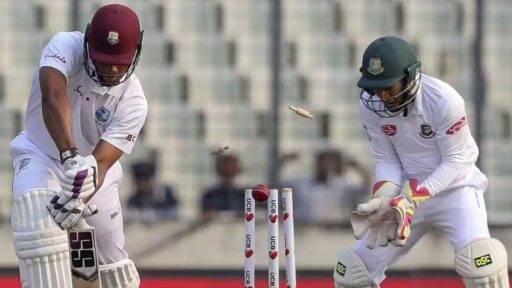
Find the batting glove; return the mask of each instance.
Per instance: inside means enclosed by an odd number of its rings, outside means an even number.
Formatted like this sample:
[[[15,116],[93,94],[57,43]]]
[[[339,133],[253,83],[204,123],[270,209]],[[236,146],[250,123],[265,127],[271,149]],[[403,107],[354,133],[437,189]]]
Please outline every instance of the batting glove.
[[[394,218],[394,213],[390,206],[390,202],[393,197],[399,195],[401,187],[389,181],[382,181],[375,183],[373,189],[373,198],[369,201],[367,203],[359,204],[356,211],[352,212],[351,222],[354,233],[355,239],[362,239],[368,232],[368,237],[366,243],[366,247],[373,249],[377,243],[381,246],[387,246],[390,241],[393,241],[396,236],[397,223]]]
[[[410,227],[415,211],[420,205],[422,203],[430,199],[431,197],[430,193],[426,187],[422,187],[417,179],[410,179],[405,182],[401,194],[391,200],[391,206],[395,213],[395,219],[398,224],[396,235],[397,241],[394,242],[394,245],[400,247],[404,246],[410,234]]]
[[[63,197],[55,196],[51,201],[47,208],[57,224],[64,230],[74,226],[77,222],[82,216],[86,218],[98,213],[98,210],[95,204],[88,204],[84,203],[82,199],[72,198],[65,202],[64,204],[59,202]]]
[[[92,195],[96,190],[98,178],[98,174],[97,163],[93,155],[85,157],[78,155],[68,159],[62,164],[64,177],[62,178],[61,185],[63,191],[67,198],[86,198]]]

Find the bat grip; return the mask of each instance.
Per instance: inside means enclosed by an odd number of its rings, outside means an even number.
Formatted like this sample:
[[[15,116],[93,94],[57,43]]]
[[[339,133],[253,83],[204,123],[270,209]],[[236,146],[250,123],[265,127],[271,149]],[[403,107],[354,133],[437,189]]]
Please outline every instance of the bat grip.
[[[86,222],[86,221],[84,217],[80,217],[72,228],[75,230],[88,229],[92,227]]]

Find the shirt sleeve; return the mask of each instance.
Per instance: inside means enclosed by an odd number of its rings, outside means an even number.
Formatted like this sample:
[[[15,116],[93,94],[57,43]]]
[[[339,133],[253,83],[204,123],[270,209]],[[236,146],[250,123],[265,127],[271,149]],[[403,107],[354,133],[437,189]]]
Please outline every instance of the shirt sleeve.
[[[80,69],[82,65],[83,52],[82,41],[79,32],[61,32],[54,35],[44,48],[41,57],[39,67],[51,67],[56,69],[63,73],[66,77],[76,74]]]
[[[386,134],[383,132],[376,115],[365,107],[362,103],[360,103],[359,110],[365,130],[368,136],[371,148],[374,154],[375,168],[375,181],[390,181],[399,185],[402,183],[402,167],[397,153],[393,145]]]
[[[116,109],[113,120],[109,124],[101,137],[101,139],[106,141],[115,146],[127,154],[130,154],[136,141],[137,137],[145,122],[148,111],[148,105],[141,88],[140,91],[130,95],[124,95],[125,99],[121,100]]]
[[[441,156],[441,163],[431,175],[420,184],[429,190],[432,196],[442,191],[459,176],[475,163],[478,156],[478,149],[471,135],[466,116],[464,99],[454,90],[450,89],[445,92],[449,94],[443,98],[447,100],[441,105],[437,106],[441,116],[433,123],[437,127],[436,136]]]

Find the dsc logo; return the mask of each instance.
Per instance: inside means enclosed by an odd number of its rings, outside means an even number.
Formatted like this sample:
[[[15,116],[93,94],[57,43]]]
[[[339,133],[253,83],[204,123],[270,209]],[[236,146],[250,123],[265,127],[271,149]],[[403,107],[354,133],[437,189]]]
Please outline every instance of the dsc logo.
[[[336,271],[339,275],[344,276],[346,272],[346,266],[340,262],[338,262],[336,267]]]
[[[489,254],[485,254],[487,255],[484,255],[474,259],[476,267],[479,268],[483,267],[484,266],[488,266],[486,265],[492,264],[492,260]]]

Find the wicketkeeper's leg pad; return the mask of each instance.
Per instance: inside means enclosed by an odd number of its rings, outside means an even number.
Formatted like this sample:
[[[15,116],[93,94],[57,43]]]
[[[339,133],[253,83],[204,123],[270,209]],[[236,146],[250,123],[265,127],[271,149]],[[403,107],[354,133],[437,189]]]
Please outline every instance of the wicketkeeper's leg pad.
[[[471,288],[509,288],[507,257],[507,252],[504,246],[499,240],[492,238],[486,238],[473,241],[460,250],[456,252],[455,265],[455,269],[463,278],[466,287]]]
[[[99,266],[99,270],[101,279],[102,287],[105,288],[137,288],[140,286],[140,282],[139,275],[133,262],[129,259],[125,259],[111,264],[101,265]]]
[[[55,194],[53,191],[43,190],[35,190],[24,193],[15,200],[11,219],[11,223],[13,231],[13,239],[14,247],[19,261],[20,275],[23,288],[42,288],[46,287],[59,288],[68,288],[72,286],[70,263],[67,236],[66,232],[60,229],[54,221],[48,212],[46,206]]]
[[[349,248],[345,248],[341,253],[338,260],[334,273],[335,288],[367,288],[378,287],[376,286],[372,286],[372,282],[369,274],[364,264],[360,258]]]

